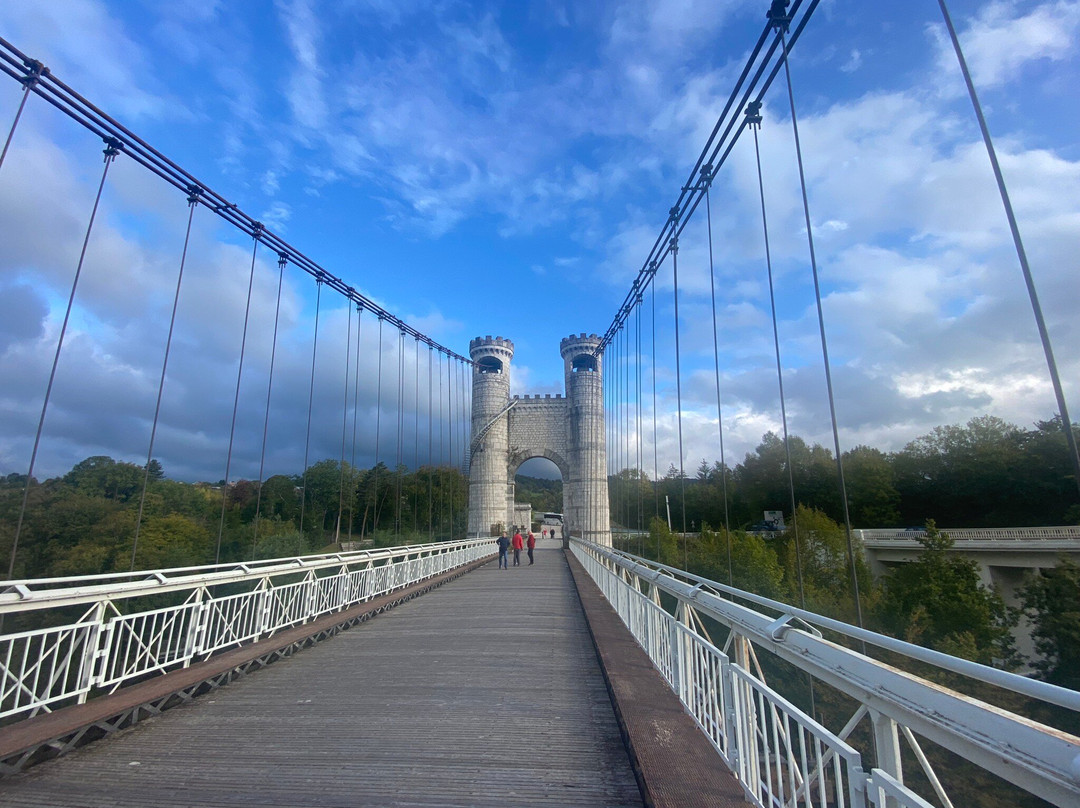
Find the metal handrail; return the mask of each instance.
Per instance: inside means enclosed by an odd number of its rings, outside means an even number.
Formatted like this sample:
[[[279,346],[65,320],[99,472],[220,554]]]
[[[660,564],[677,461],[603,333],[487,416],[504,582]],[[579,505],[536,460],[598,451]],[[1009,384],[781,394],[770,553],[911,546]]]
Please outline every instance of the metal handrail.
[[[871,631],[788,604],[726,585],[691,573],[610,548],[598,548],[601,553],[629,561],[628,568],[645,579],[659,584],[659,577],[666,576],[674,580],[682,579],[698,585],[699,590],[737,597],[741,600],[798,618],[813,626],[831,631],[861,642],[940,668],[1000,687],[1019,694],[1080,712],[1080,692],[963,659]]]
[[[1060,540],[1080,542],[1080,525],[1010,528],[946,528],[940,529],[956,542],[977,541],[1045,541]],[[889,541],[906,541],[917,542],[919,538],[926,535],[926,531],[922,529],[860,529],[853,532],[864,542]]]
[[[762,647],[863,705],[849,725],[870,714],[878,761],[893,759],[896,770],[886,772],[900,780],[899,732],[911,743],[915,733],[940,745],[1032,793],[1063,807],[1080,801],[1080,738],[971,698],[825,639],[815,629],[819,627],[964,675],[1073,710],[1080,710],[1080,693],[980,665],[889,638],[669,567],[573,538],[570,548],[595,578],[610,578],[605,593],[633,631],[636,603],[649,591],[658,609],[661,594],[674,598],[681,622],[694,626],[687,614],[710,618],[731,629],[732,636]],[[658,669],[679,670],[688,663],[661,658]],[[736,598],[780,614],[780,618],[736,602]],[[677,690],[682,696],[687,688],[676,678]],[[710,723],[726,720],[724,716],[715,716]]]
[[[117,600],[192,588],[242,582],[265,577],[311,570],[316,571],[360,564],[380,564],[396,559],[422,556],[475,546],[484,542],[475,539],[420,545],[404,545],[381,549],[369,549],[345,552],[152,570],[108,573],[92,575],[0,581],[0,614],[92,603],[104,598]]]
[[[5,613],[46,612],[26,622],[35,627],[0,635],[0,719],[18,719],[88,699],[94,692],[115,689],[149,674],[162,674],[231,648],[258,642],[288,628],[334,613],[493,555],[492,539],[460,541],[267,561],[256,565],[237,564],[143,572],[137,580],[126,574],[16,582],[3,596]],[[174,596],[139,601],[132,598],[169,592]],[[82,617],[73,617],[67,606],[83,606]],[[225,582],[244,586],[217,587]]]

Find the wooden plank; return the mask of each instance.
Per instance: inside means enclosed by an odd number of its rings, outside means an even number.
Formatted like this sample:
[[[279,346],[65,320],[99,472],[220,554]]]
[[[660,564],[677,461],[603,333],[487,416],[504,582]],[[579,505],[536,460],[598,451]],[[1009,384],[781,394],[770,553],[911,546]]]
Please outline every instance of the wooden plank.
[[[333,628],[381,611],[396,602],[427,591],[482,565],[485,562],[473,562],[463,568],[452,570],[421,582],[359,604],[346,610],[329,614],[307,623],[284,630],[262,640],[219,653],[207,660],[157,676],[78,705],[74,705],[30,718],[0,729],[0,760],[101,722],[106,722],[139,706],[153,703],[266,655]]]
[[[559,542],[541,542],[536,565],[500,570],[493,563],[285,661],[62,758],[44,763],[1,784],[4,806],[227,806],[256,804],[274,806],[638,806],[642,803]]]

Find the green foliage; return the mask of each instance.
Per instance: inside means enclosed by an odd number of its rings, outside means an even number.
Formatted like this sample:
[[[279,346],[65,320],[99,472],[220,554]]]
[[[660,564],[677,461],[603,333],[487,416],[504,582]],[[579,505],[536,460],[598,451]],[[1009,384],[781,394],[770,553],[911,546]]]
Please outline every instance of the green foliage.
[[[532,477],[518,474],[515,478],[515,501],[522,503],[529,503],[532,507],[534,515],[547,512],[562,513],[564,509],[563,504],[563,485],[561,479],[548,479]]]
[[[853,587],[845,528],[819,510],[800,505],[790,527],[776,540],[778,554],[783,566],[786,589],[795,598],[799,597],[800,559],[803,591],[808,609],[855,622]],[[854,547],[855,563],[860,593],[865,601],[872,589],[871,577],[858,547]]]
[[[658,518],[653,518],[649,526],[649,536],[646,546],[646,554],[661,563],[676,566],[682,564],[682,555],[679,550],[675,534],[670,531],[665,521]]]
[[[768,597],[780,599],[786,596],[784,573],[776,553],[762,537],[740,531],[711,530],[705,527],[698,536],[691,540],[690,556],[692,569],[698,574],[724,584],[729,581],[728,551],[730,540],[731,582],[734,587]]]
[[[1032,622],[1036,648],[1045,659],[1036,661],[1035,666],[1048,682],[1080,690],[1080,566],[1063,557],[1056,567],[1042,570],[1030,578],[1020,592],[1024,612]]]
[[[308,553],[333,541],[374,537],[380,546],[465,536],[467,483],[458,469],[434,468],[388,470],[385,465],[364,472],[333,460],[318,461],[300,476],[275,475],[262,484],[242,479],[223,487],[201,483],[189,484],[165,479],[160,463],[152,460],[149,469],[98,455],[76,464],[66,475],[31,486],[15,567],[16,578],[102,573],[130,569],[136,540],[135,567],[149,569],[212,563],[219,554],[223,561]],[[25,475],[10,475],[0,480],[0,553],[9,556],[26,481]],[[141,525],[137,524],[145,480],[146,488]],[[302,506],[304,511],[303,530],[299,523]]]
[[[980,583],[977,563],[947,552],[953,543],[947,534],[938,530],[933,520],[926,523],[926,536],[919,539],[925,548],[916,561],[896,567],[885,577],[878,616],[888,631],[904,639],[948,653],[988,664],[995,658],[1010,660],[1014,657],[1010,629],[1015,623],[1015,617],[1006,608],[999,595]]]

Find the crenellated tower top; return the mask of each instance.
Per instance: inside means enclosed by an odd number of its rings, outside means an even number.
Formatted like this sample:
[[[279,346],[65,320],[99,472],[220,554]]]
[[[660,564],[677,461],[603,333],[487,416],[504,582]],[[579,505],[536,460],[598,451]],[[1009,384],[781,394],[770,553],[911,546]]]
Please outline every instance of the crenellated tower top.
[[[470,341],[469,349],[471,358],[475,364],[475,372],[482,373],[506,373],[507,367],[514,355],[514,345],[512,341],[501,336],[493,337],[489,335],[484,337],[477,337]]]
[[[561,340],[560,351],[564,360],[567,383],[574,372],[593,372],[600,373],[602,369],[602,354],[596,353],[602,341],[598,335],[581,333],[580,335],[572,335]]]

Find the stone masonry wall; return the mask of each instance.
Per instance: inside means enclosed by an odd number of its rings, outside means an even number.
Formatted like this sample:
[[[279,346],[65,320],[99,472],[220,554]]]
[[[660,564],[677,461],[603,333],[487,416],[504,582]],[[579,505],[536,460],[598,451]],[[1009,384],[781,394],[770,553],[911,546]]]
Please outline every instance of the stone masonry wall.
[[[470,467],[470,489],[469,536],[487,536],[493,524],[515,525],[514,477],[522,462],[535,457],[546,457],[558,466],[564,482],[564,529],[601,544],[610,544],[610,533],[602,379],[602,355],[595,354],[601,342],[597,336],[583,334],[562,340],[560,347],[566,370],[566,398],[557,395],[516,397],[514,406],[503,416],[498,415],[509,403],[509,365],[513,355],[513,343],[501,337],[476,338],[470,344],[470,354],[474,361],[472,434],[477,437],[495,419],[493,427],[472,448]],[[494,359],[501,363],[501,371],[492,372]]]

